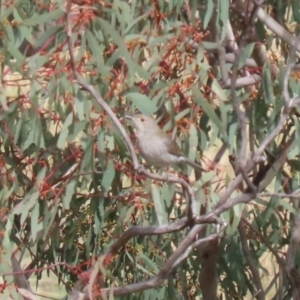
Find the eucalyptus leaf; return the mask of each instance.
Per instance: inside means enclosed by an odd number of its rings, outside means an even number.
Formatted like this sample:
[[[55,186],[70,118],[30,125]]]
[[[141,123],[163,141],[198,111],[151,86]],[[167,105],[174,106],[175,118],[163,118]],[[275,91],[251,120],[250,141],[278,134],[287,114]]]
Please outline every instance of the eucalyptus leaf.
[[[114,164],[112,160],[109,160],[107,164],[107,166],[105,172],[104,172],[101,184],[103,187],[105,191],[109,191],[111,187],[111,185],[115,176],[115,169]]]
[[[63,205],[65,210],[69,210],[70,208],[70,203],[74,194],[76,187],[77,181],[74,179],[70,181],[67,186],[65,196],[63,198]]]
[[[36,203],[32,211],[31,222],[31,237],[33,241],[36,241],[37,234],[42,228],[42,226],[38,226],[43,224],[41,223],[39,223],[39,217],[40,209],[39,202],[36,202]]]
[[[226,130],[225,132],[224,127],[221,121],[215,112],[215,111],[210,103],[205,99],[200,91],[194,87],[193,86],[192,91],[193,93],[195,98],[195,102],[204,109],[205,113],[207,114],[209,118],[217,127],[223,135],[225,139],[227,137]]]
[[[161,194],[159,190],[155,184],[152,184],[151,187],[151,193],[154,204],[156,214],[158,222],[160,225],[167,224],[167,216],[165,211],[164,204],[162,200]]]
[[[73,114],[71,111],[67,117],[65,121],[59,136],[57,143],[57,147],[61,149],[63,149],[69,133],[69,129],[68,127],[72,124],[73,120]]]
[[[203,26],[204,29],[206,29],[211,18],[214,10],[214,2],[212,1],[208,1],[207,4],[207,9],[205,15]]]
[[[21,24],[25,26],[31,26],[40,25],[47,22],[59,19],[62,15],[63,17],[64,11],[61,9],[57,9],[45,14],[37,15],[24,20],[23,21]]]
[[[239,69],[244,66],[245,62],[248,57],[251,57],[255,44],[256,43],[251,43],[247,45],[242,53],[242,54],[239,61],[238,68]]]
[[[158,108],[157,108],[155,102],[150,99],[146,96],[142,94],[138,93],[130,93],[126,94],[126,96],[136,107],[142,114],[150,115],[156,112]]]

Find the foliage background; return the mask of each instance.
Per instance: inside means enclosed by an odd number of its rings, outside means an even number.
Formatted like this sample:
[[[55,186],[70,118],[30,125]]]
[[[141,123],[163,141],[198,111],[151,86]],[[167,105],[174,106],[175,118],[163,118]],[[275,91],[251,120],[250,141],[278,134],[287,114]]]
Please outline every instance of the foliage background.
[[[3,298],[31,299],[33,289],[26,279],[35,276],[37,286],[50,272],[58,278],[52,286],[62,285],[73,300],[81,295],[99,297],[101,287],[121,287],[116,293],[126,294],[124,286],[129,285],[129,294],[122,299],[250,299],[289,299],[298,292],[299,274],[297,263],[299,239],[298,200],[299,143],[298,100],[292,101],[292,93],[299,94],[298,65],[289,73],[291,53],[300,47],[296,39],[300,13],[298,1],[265,1],[260,6],[253,1],[206,0],[200,1],[85,1],[1,1],[0,22],[1,45],[0,132],[1,273],[3,280],[1,287]],[[206,216],[220,217],[221,227],[220,231],[211,219],[200,226],[187,216],[192,199],[188,190],[173,182],[165,182],[164,177],[149,178],[147,172],[135,173],[136,162],[128,149],[125,136],[103,102],[120,121],[134,142],[134,131],[123,119],[123,115],[138,112],[155,115],[163,129],[173,134],[187,157],[201,162],[208,172],[196,175],[191,168],[175,167],[173,173],[185,179],[193,189],[197,214],[201,224]],[[199,245],[183,249],[190,251],[180,264],[173,264],[166,274],[160,273],[194,229],[198,228]],[[137,230],[130,240],[120,242],[126,231],[135,226]],[[149,225],[158,230],[166,227],[168,232],[157,235]],[[144,286],[134,294],[133,290],[139,282]],[[172,224],[184,224],[179,229],[171,230]],[[159,284],[142,283],[154,278]],[[152,234],[142,234],[143,229],[152,229]],[[100,275],[91,279],[100,268]]]

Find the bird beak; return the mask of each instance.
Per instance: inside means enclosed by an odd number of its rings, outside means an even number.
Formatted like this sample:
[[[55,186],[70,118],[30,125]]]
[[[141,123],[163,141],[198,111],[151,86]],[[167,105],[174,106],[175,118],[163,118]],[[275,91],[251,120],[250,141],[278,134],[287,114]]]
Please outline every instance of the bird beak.
[[[128,119],[133,120],[132,116],[127,115],[123,116]]]

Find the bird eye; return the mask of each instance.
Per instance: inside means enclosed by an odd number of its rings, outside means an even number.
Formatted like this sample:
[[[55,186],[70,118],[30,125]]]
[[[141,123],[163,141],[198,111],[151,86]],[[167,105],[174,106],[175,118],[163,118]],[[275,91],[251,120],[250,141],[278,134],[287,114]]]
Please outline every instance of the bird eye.
[[[144,122],[146,120],[143,118],[141,118],[141,121]]]

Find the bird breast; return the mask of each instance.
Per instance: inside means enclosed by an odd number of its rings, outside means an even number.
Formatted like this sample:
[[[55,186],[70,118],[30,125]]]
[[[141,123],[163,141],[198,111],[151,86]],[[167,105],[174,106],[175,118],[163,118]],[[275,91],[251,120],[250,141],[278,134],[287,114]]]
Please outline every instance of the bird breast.
[[[138,147],[140,152],[140,153],[146,161],[149,164],[159,166],[164,166],[169,165],[175,163],[179,161],[179,157],[169,153],[168,149],[169,145],[166,144],[165,140],[160,138],[154,137],[154,138],[150,135],[141,134],[143,135],[137,136]]]

